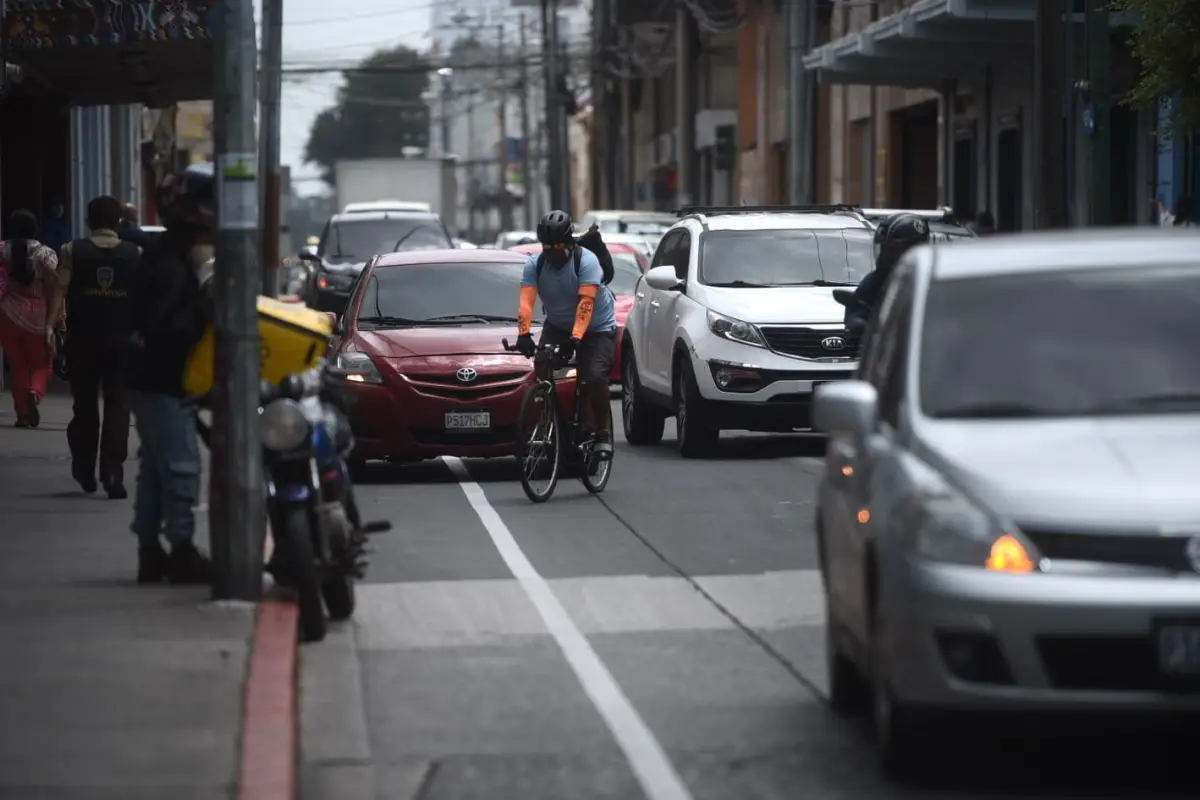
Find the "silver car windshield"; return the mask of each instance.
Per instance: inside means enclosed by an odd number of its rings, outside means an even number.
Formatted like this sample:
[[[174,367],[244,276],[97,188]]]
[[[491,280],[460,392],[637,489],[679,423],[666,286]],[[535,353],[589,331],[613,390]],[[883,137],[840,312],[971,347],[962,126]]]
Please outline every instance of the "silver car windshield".
[[[920,401],[924,414],[938,418],[987,418],[1159,413],[1200,410],[1200,360],[1196,356],[1196,342],[1200,340],[1200,266],[1147,266],[1125,269],[1104,269],[934,281],[929,290],[920,347]]]

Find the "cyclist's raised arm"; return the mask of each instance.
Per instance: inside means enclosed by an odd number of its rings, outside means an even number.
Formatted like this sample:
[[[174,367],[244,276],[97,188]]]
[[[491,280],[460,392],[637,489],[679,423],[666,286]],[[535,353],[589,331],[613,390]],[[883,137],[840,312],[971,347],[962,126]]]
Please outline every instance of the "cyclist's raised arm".
[[[528,335],[531,330],[533,314],[537,296],[537,258],[531,256],[527,261],[524,267],[520,293],[518,320],[518,335]]]

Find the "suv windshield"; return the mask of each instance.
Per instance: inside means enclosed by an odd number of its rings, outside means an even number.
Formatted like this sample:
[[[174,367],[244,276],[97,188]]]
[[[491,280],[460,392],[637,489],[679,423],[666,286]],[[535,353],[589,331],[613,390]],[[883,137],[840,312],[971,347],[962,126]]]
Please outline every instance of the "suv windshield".
[[[1195,343],[1200,340],[1200,268],[1150,266],[1134,268],[1076,271],[950,280],[933,283],[929,291],[921,340],[920,399],[925,414],[941,418],[972,418],[1200,411],[1200,366]]]
[[[712,285],[745,285],[768,286],[803,285],[824,281],[856,283],[873,269],[873,234],[869,229],[845,229],[815,230],[792,229],[737,231],[707,231],[700,236],[699,276],[701,283]]]
[[[331,263],[362,263],[376,255],[397,251],[440,249],[453,249],[453,245],[437,218],[430,216],[391,216],[381,219],[362,219],[344,218],[331,224],[328,232],[320,247],[319,255]]]
[[[467,324],[516,323],[520,286],[524,265],[520,263],[438,263],[376,268],[364,289],[357,320],[367,326],[390,327],[429,324]],[[535,310],[534,322],[540,322],[542,318]]]

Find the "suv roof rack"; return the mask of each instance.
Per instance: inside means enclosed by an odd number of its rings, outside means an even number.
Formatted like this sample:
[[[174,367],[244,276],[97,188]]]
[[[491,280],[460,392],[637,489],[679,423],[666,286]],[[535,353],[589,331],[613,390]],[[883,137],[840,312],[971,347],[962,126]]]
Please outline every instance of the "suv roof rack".
[[[734,206],[687,206],[677,209],[675,213],[677,217],[700,214],[710,216],[761,213],[835,213],[843,212],[862,213],[858,206],[847,204],[812,204],[810,205],[776,205]]]
[[[911,214],[925,219],[936,220],[950,220],[954,218],[953,209],[949,206],[944,206],[934,209],[874,208],[858,208],[859,212],[869,218],[886,217],[902,213]]]

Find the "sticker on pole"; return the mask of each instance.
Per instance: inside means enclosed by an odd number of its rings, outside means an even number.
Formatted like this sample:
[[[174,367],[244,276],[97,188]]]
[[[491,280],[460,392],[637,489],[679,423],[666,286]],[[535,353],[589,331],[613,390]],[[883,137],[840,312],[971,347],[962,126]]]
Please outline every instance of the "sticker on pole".
[[[256,230],[259,226],[259,204],[257,155],[253,153],[232,153],[217,155],[218,208],[218,228],[222,230]]]

